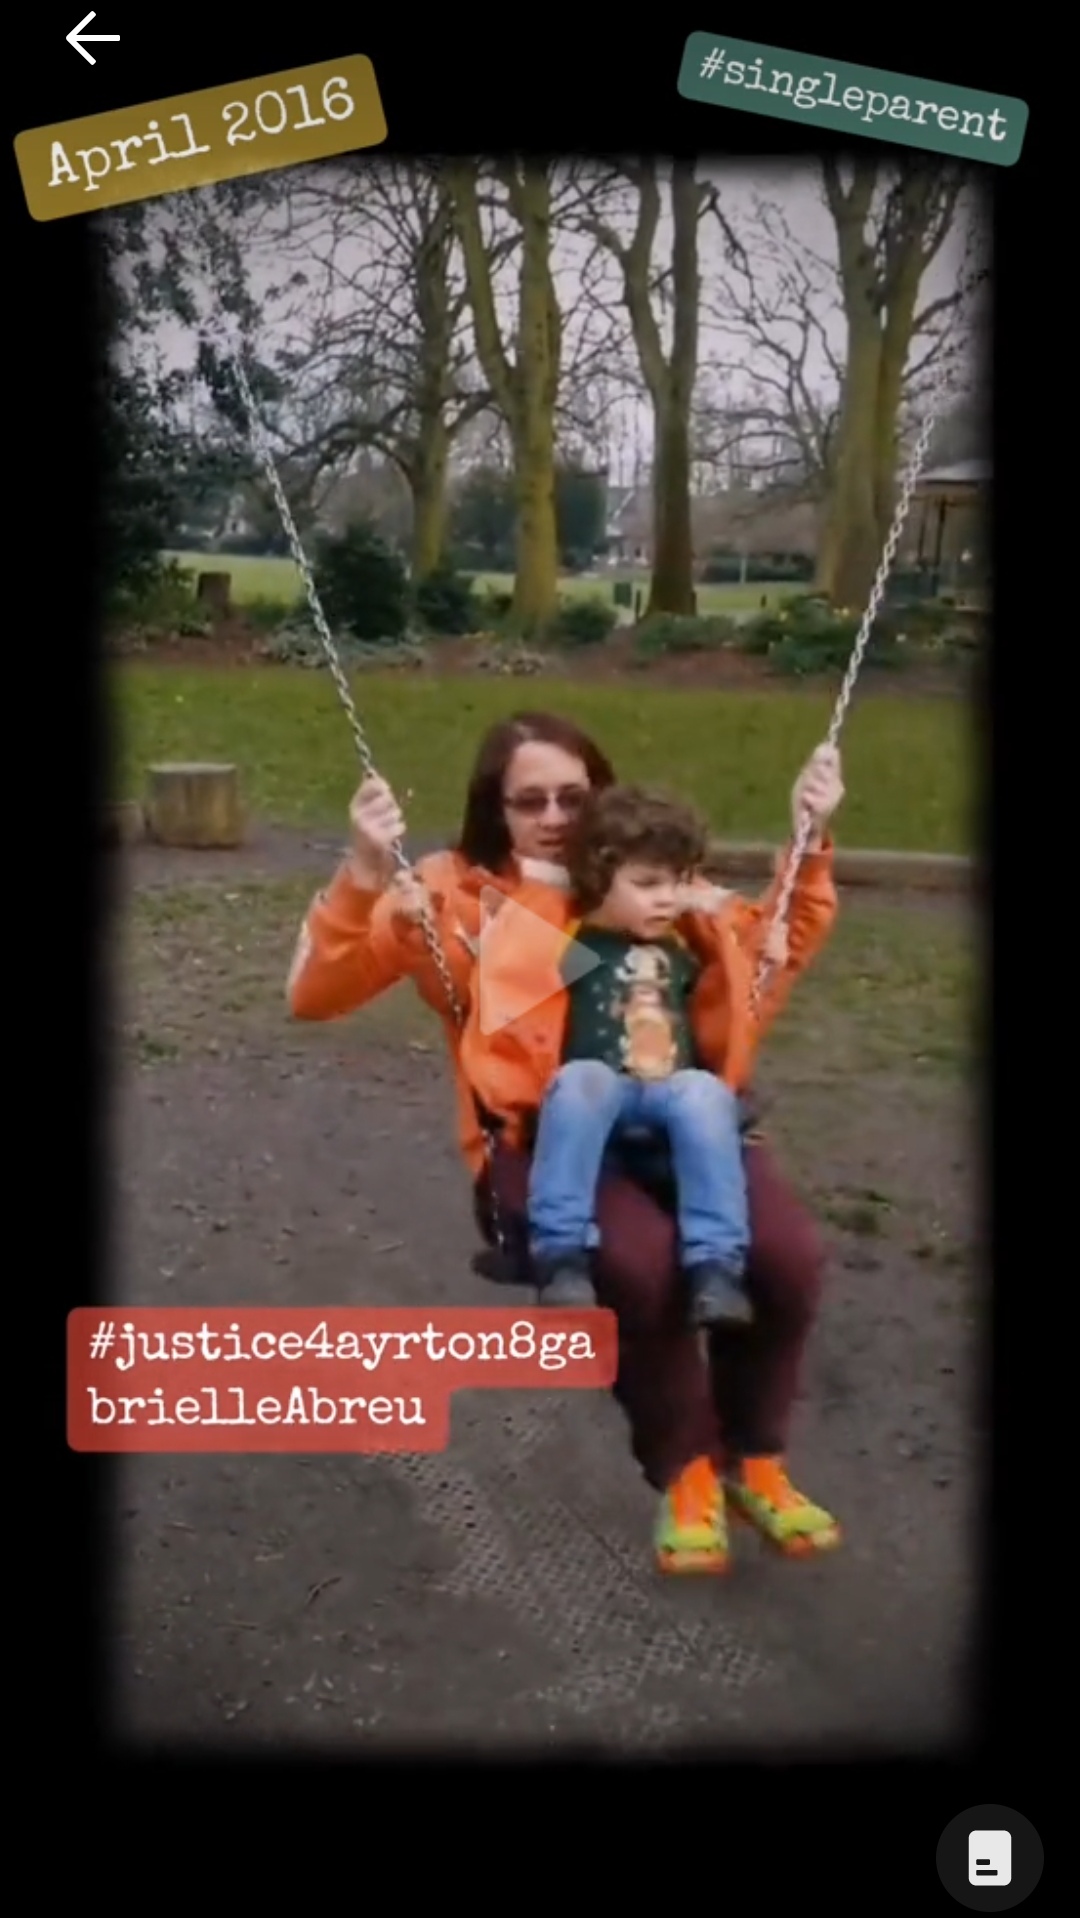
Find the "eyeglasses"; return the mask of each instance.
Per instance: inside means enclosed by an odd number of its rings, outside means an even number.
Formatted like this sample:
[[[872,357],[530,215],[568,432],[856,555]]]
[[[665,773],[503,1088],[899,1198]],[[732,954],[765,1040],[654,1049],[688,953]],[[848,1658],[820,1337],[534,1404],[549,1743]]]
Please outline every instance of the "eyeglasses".
[[[564,817],[575,817],[581,812],[589,796],[589,788],[567,787],[551,792],[529,790],[506,796],[504,802],[509,810],[528,816],[541,816],[553,804]]]

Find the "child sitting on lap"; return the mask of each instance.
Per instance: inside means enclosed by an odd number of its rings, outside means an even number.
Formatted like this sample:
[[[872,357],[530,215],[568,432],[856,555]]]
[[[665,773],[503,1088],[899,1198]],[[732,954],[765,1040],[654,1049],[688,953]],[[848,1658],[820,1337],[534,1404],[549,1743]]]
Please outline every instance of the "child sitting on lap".
[[[737,1096],[716,1073],[701,1068],[694,1036],[691,1002],[703,967],[675,928],[707,850],[704,829],[685,806],[632,789],[614,788],[600,794],[581,822],[567,857],[572,894],[582,918],[572,932],[570,972],[561,1066],[548,1089],[539,1113],[528,1200],[530,1246],[543,1304],[568,1308],[595,1305],[589,1253],[598,1180],[611,1148],[659,1138],[665,1142],[676,1189],[681,1258],[693,1324],[747,1324],[754,1316],[743,1286],[750,1234]],[[712,894],[696,894],[695,909],[710,910]],[[583,953],[599,963],[582,972]]]
[[[481,938],[462,1045],[462,1062],[480,1105],[517,1127],[532,1113],[535,1123],[528,1201],[529,1247],[542,1305],[579,1310],[597,1304],[591,1273],[597,1187],[602,1171],[612,1162],[623,1171],[664,1169],[662,1182],[673,1187],[690,1321],[699,1326],[749,1324],[754,1316],[744,1286],[750,1232],[738,1093],[726,1080],[737,1003],[746,1065],[746,1001],[754,958],[742,948],[734,896],[713,883],[704,827],[692,811],[673,800],[624,786],[596,793],[579,819],[564,855],[575,919],[517,912],[507,900],[495,919],[497,954]],[[759,949],[772,967],[788,965],[786,932],[777,927]],[[403,918],[419,918],[423,888],[404,878],[398,887]],[[698,1029],[710,1051],[701,1057]]]

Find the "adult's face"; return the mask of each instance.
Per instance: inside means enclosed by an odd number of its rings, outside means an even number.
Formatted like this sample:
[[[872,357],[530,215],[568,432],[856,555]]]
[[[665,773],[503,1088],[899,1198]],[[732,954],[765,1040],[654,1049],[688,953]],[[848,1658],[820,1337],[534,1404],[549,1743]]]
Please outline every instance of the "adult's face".
[[[517,748],[507,768],[503,789],[505,815],[513,851],[518,857],[560,863],[569,826],[578,816],[590,790],[589,774],[583,762],[560,747],[538,742],[526,742]]]

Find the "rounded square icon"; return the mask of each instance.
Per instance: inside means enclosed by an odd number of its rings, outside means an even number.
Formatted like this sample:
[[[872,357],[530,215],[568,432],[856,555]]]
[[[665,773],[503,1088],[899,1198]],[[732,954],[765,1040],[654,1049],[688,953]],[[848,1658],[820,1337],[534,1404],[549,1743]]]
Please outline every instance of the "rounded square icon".
[[[1043,1842],[1028,1818],[1013,1807],[996,1803],[972,1805],[954,1815],[940,1835],[935,1855],[939,1879],[948,1895],[961,1907],[977,1912],[1010,1910],[1026,1902],[1041,1880],[1044,1866]]]
[[[1006,1830],[975,1830],[968,1834],[968,1876],[970,1885],[988,1888],[998,1888],[1012,1884],[1012,1835]]]

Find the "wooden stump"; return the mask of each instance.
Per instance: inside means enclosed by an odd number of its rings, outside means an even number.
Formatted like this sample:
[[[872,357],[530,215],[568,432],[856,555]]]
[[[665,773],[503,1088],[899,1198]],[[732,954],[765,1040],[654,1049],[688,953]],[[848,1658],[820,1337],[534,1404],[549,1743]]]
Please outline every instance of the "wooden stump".
[[[224,620],[229,617],[231,610],[231,575],[223,572],[208,572],[198,575],[196,590],[196,599],[199,604],[206,607],[215,619]]]
[[[149,836],[161,845],[177,848],[210,849],[235,849],[243,843],[244,828],[236,766],[213,764],[158,765],[149,769],[145,812]]]

